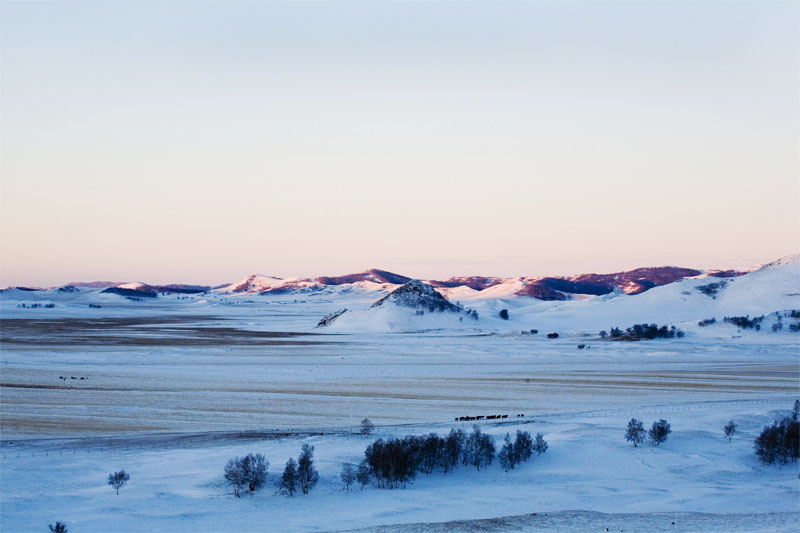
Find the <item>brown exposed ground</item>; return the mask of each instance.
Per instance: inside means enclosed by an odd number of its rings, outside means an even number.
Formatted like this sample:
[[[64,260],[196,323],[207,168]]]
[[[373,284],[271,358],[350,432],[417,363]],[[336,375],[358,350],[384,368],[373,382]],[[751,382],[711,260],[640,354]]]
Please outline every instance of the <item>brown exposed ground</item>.
[[[297,340],[298,336],[307,337],[315,334],[279,331],[256,331],[225,327],[214,327],[191,325],[202,322],[223,320],[212,316],[166,316],[158,317],[79,319],[0,319],[0,345],[43,346],[103,346],[182,347],[261,345],[320,345],[323,341]]]

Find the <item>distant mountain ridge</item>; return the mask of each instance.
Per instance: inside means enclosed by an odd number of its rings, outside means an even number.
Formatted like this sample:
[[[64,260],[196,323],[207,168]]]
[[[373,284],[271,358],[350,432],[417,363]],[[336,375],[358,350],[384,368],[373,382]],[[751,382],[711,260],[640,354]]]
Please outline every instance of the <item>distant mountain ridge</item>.
[[[462,276],[439,280],[422,280],[426,284],[434,287],[442,294],[449,298],[470,297],[481,297],[484,290],[486,297],[527,297],[543,300],[562,300],[620,292],[628,294],[640,294],[654,287],[669,284],[682,279],[703,276],[723,278],[736,277],[749,272],[736,270],[711,270],[706,272],[696,269],[672,266],[638,268],[627,271],[603,274],[594,273],[566,276],[504,278],[488,276]],[[336,290],[346,290],[348,286],[371,290],[391,291],[411,281],[410,277],[384,270],[373,268],[361,272],[335,276],[322,276],[314,278],[284,278],[254,274],[232,283],[218,286],[181,284],[153,285],[141,283],[102,281],[82,282],[72,282],[62,287],[72,287],[92,289],[102,289],[106,292],[135,297],[137,292],[147,297],[161,293],[176,294],[193,294],[211,291],[234,294],[258,294],[262,295],[307,294]],[[20,290],[42,290],[37,288],[14,287]]]
[[[664,285],[689,277],[694,277],[703,274],[701,270],[671,266],[663,267],[649,267],[608,274],[585,274],[567,278],[578,283],[584,283],[599,286],[604,286],[612,290],[607,291],[612,292],[613,288],[618,287],[628,294],[637,294],[645,291],[655,286]]]
[[[141,292],[146,293],[164,293],[193,294],[207,291],[212,288],[209,286],[201,285],[179,284],[153,285],[135,282],[92,281],[94,282],[71,282],[59,288],[62,290],[69,288],[79,288],[104,289],[103,292],[120,294],[125,291]]]
[[[567,278],[512,278],[496,282],[492,279],[460,279],[460,283],[439,283],[412,280],[369,304],[363,302],[370,294],[360,295],[360,300],[345,300],[349,305],[323,317],[316,325],[338,333],[379,332],[424,332],[455,329],[478,331],[505,331],[509,334],[534,335],[540,330],[595,332],[608,330],[620,324],[678,324],[692,335],[742,336],[743,321],[752,316],[754,324],[764,320],[764,328],[778,334],[784,327],[790,332],[800,331],[800,259],[800,255],[783,258],[740,276],[722,275],[676,267],[661,267],[604,275],[584,275]],[[512,298],[529,297],[538,300],[575,300],[570,302],[534,303]],[[739,318],[739,322],[725,317]]]
[[[668,284],[682,279],[704,275],[702,270],[671,266],[641,268],[608,274],[583,274],[574,276],[505,278],[485,276],[473,276],[453,277],[443,280],[421,280],[447,296],[453,289],[466,288],[477,293],[495,287],[493,292],[508,297],[528,297],[544,300],[564,300],[581,296],[597,296],[619,291],[629,294],[638,294],[654,287]],[[410,277],[379,269],[370,269],[362,272],[337,276],[324,276],[313,278],[282,278],[259,275],[252,275],[231,284],[215,289],[222,292],[270,295],[319,292],[330,288],[351,285],[367,288],[393,289],[412,281]],[[734,277],[747,272],[728,270],[724,271],[711,271],[705,275],[719,277]]]

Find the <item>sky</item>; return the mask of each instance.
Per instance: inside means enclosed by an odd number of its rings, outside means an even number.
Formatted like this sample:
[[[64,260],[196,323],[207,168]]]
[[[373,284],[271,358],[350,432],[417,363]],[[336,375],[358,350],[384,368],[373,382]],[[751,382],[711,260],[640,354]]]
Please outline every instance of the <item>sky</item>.
[[[742,267],[800,252],[800,6],[797,2],[600,2],[223,2],[162,1],[46,2],[1,0],[0,5],[0,285],[46,285],[93,280],[222,284],[253,273],[291,277],[341,274],[377,267],[424,279],[474,274],[508,276],[610,272],[644,266],[676,265],[700,268]]]

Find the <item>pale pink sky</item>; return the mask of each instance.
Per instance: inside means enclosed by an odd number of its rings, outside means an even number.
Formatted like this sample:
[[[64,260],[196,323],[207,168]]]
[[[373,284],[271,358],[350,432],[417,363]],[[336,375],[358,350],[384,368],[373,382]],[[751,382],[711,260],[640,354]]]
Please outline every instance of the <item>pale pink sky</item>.
[[[800,251],[800,96],[797,2],[381,3],[2,2],[0,107],[0,285],[47,285],[95,279],[221,284],[255,272],[284,276],[338,274],[378,267],[425,279],[471,274],[510,276],[610,271],[667,264],[704,268],[744,267]]]

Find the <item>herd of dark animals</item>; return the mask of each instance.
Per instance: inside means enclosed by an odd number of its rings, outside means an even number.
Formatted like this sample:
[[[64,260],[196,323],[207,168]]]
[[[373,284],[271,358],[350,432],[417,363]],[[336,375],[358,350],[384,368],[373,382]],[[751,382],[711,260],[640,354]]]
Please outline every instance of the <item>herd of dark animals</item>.
[[[456,417],[454,421],[471,421],[484,420],[504,419],[508,418],[508,415],[481,415],[479,416],[466,416]],[[517,418],[524,417],[524,414],[517,414],[516,416]]]

